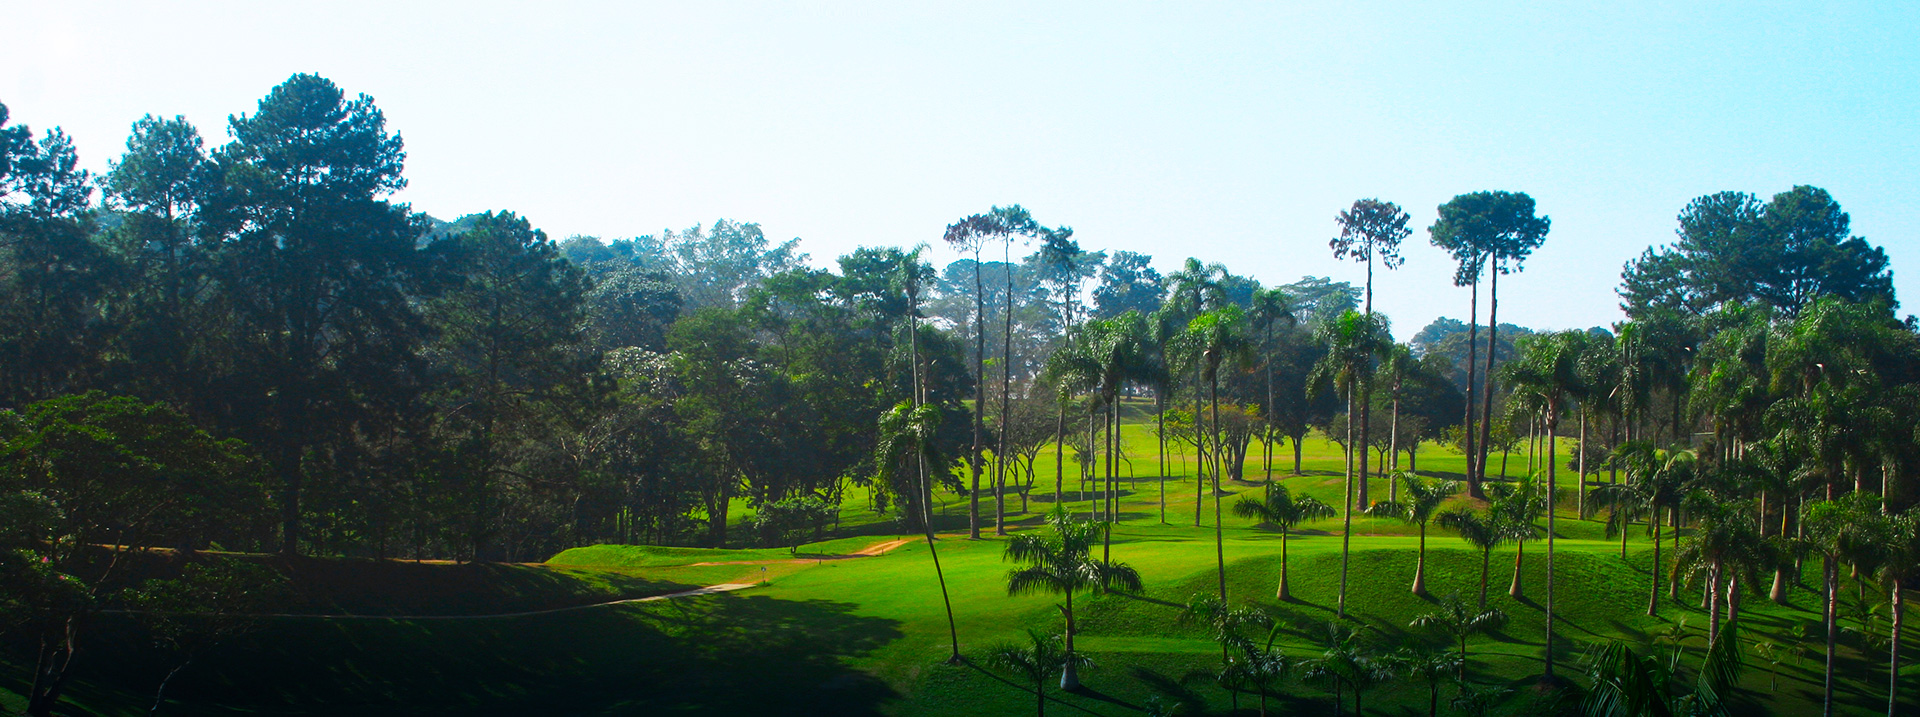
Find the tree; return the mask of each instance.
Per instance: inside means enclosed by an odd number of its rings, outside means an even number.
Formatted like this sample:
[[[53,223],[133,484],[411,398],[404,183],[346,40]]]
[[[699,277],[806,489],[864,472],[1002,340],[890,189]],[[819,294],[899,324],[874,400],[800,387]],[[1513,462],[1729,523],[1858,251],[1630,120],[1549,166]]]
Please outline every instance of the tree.
[[[1055,672],[1062,670],[1070,660],[1077,661],[1075,669],[1089,667],[1092,663],[1083,655],[1075,655],[1061,649],[1060,638],[1029,629],[1026,633],[1028,637],[1028,644],[1003,644],[989,652],[988,663],[1009,670],[1032,682],[1035,686],[1037,715],[1044,717],[1046,698],[1044,692],[1045,681]]]
[[[1523,192],[1483,191],[1458,196],[1438,208],[1439,218],[1429,230],[1434,244],[1452,254],[1462,265],[1455,279],[1456,285],[1474,285],[1477,304],[1477,281],[1483,262],[1490,270],[1488,350],[1482,416],[1491,415],[1494,391],[1493,372],[1493,348],[1497,342],[1497,280],[1499,275],[1519,270],[1521,264],[1544,240],[1550,226],[1549,218],[1535,216],[1534,200]],[[1469,491],[1476,497],[1482,497],[1479,481],[1484,478],[1486,447],[1484,442],[1491,427],[1483,421],[1477,457],[1469,459]],[[1470,432],[1473,424],[1470,408],[1466,424]],[[1470,325],[1477,320],[1477,311],[1469,316]]]
[[[1150,266],[1151,256],[1125,251],[1114,251],[1100,267],[1099,283],[1093,287],[1094,318],[1109,318],[1133,309],[1144,315],[1151,315],[1161,307],[1165,294],[1164,281],[1159,272]]]
[[[225,558],[187,564],[177,578],[149,580],[126,596],[158,645],[178,654],[180,662],[170,669],[156,688],[150,714],[157,714],[165,700],[165,691],[173,678],[190,666],[199,655],[225,641],[255,630],[267,612],[286,601],[289,593],[285,578],[263,565]]]
[[[1327,353],[1314,367],[1308,378],[1309,386],[1335,385],[1345,396],[1348,404],[1346,435],[1352,436],[1353,407],[1360,385],[1371,381],[1375,360],[1392,342],[1385,317],[1348,310],[1337,319],[1323,324],[1320,330],[1320,338],[1327,347]],[[1364,489],[1356,496],[1352,453],[1358,451],[1363,472],[1358,478],[1360,486],[1365,482],[1364,466],[1366,447],[1348,442],[1347,475],[1343,512],[1342,565],[1338,615],[1344,617],[1344,612],[1350,545],[1352,513],[1356,510],[1356,499],[1364,499]]]
[[[1525,540],[1539,538],[1541,530],[1537,523],[1544,513],[1549,512],[1549,499],[1535,478],[1527,477],[1510,483],[1498,484],[1490,491],[1491,499],[1488,510],[1498,527],[1516,546],[1514,574],[1509,593],[1514,599],[1523,596],[1522,573]]]
[[[1678,216],[1677,240],[1669,247],[1650,250],[1626,266],[1620,291],[1626,313],[1635,318],[1659,308],[1675,309],[1697,315],[1732,303],[1757,302],[1794,316],[1820,296],[1834,297],[1851,301],[1892,303],[1893,289],[1885,251],[1850,233],[1850,218],[1826,190],[1800,184],[1764,203],[1751,193],[1725,192],[1694,198]]]
[[[1498,608],[1488,609],[1483,604],[1478,608],[1470,607],[1456,595],[1450,594],[1440,601],[1435,611],[1417,616],[1410,622],[1410,626],[1432,630],[1459,646],[1459,653],[1457,662],[1458,678],[1464,684],[1467,658],[1467,640],[1475,635],[1492,633],[1504,627],[1508,620],[1508,615]]]
[[[403,207],[386,198],[406,185],[401,173],[405,155],[400,137],[387,134],[383,115],[366,94],[350,101],[334,83],[315,75],[297,74],[272,90],[253,114],[229,118],[232,140],[213,155],[215,178],[199,213],[203,230],[217,241],[215,270],[224,302],[233,307],[236,374],[227,377],[223,411],[236,433],[261,449],[281,481],[282,553],[300,551],[307,479],[340,474],[314,463],[330,447],[345,443],[368,398],[399,404],[417,383],[416,349],[424,332],[411,295],[420,284],[425,263],[416,243],[421,231]]]
[[[1419,530],[1419,552],[1411,591],[1417,595],[1425,595],[1424,572],[1427,525],[1444,503],[1459,491],[1460,485],[1456,481],[1427,479],[1406,471],[1395,476],[1406,485],[1406,497],[1404,501],[1389,501],[1376,503],[1367,511],[1373,515],[1393,517],[1418,526]]]
[[[1221,469],[1224,465],[1220,427],[1219,400],[1219,371],[1222,364],[1229,359],[1245,361],[1252,348],[1246,336],[1245,316],[1237,306],[1229,304],[1197,316],[1189,323],[1186,333],[1201,357],[1204,378],[1210,388],[1209,399],[1213,429],[1210,454],[1215,459],[1212,472],[1216,530],[1216,550],[1220,599],[1226,600],[1226,587],[1221,500],[1222,492]]]
[[[1249,314],[1253,329],[1260,332],[1261,340],[1257,347],[1265,377],[1265,400],[1261,405],[1265,453],[1263,462],[1266,481],[1272,482],[1271,438],[1276,430],[1275,377],[1275,362],[1274,329],[1279,328],[1292,328],[1296,323],[1291,297],[1285,290],[1276,288],[1255,292]]]
[[[470,512],[464,520],[473,556],[484,558],[490,538],[503,527],[496,523],[509,481],[528,481],[527,449],[538,445],[553,402],[579,399],[594,357],[585,350],[584,275],[561,256],[555,244],[523,218],[509,212],[487,213],[471,219],[468,230],[435,243],[430,250],[449,285],[423,311],[436,336],[428,346],[435,363],[434,399],[441,405],[460,407],[441,414],[441,428],[458,448],[459,473],[467,478],[460,498]]]
[[[1878,574],[1884,588],[1889,591],[1889,607],[1891,626],[1888,644],[1888,713],[1890,717],[1898,713],[1900,677],[1900,643],[1903,637],[1904,600],[1903,589],[1907,578],[1920,568],[1920,508],[1911,507],[1906,510],[1886,517],[1884,524],[1885,531]]]
[[[1823,618],[1826,631],[1825,656],[1825,675],[1823,691],[1823,714],[1831,716],[1833,709],[1835,650],[1838,633],[1837,619],[1838,605],[1838,570],[1840,563],[1848,561],[1865,561],[1878,547],[1880,536],[1874,528],[1880,508],[1877,497],[1855,491],[1835,500],[1818,501],[1805,504],[1802,509],[1802,524],[1813,549],[1823,557]]]
[[[119,554],[165,545],[194,549],[216,540],[242,545],[262,543],[266,530],[257,519],[272,507],[248,449],[238,441],[216,439],[167,406],[88,392],[35,403],[18,412],[0,412],[0,602],[6,623],[34,637],[34,668],[25,693],[27,715],[51,716],[75,672],[90,618],[114,590]],[[89,564],[98,551],[110,551],[105,570]]]
[[[1581,357],[1587,352],[1588,333],[1572,330],[1532,337],[1524,343],[1521,358],[1506,366],[1506,377],[1515,392],[1531,393],[1544,403],[1543,417],[1547,436],[1547,483],[1546,487],[1547,541],[1546,655],[1544,672],[1550,676],[1554,669],[1553,642],[1555,583],[1555,504],[1558,498],[1556,476],[1559,420],[1563,407],[1576,400],[1587,391],[1580,368]],[[1584,504],[1585,484],[1576,488]]]
[[[1508,534],[1498,520],[1490,513],[1484,515],[1465,508],[1457,508],[1442,513],[1435,519],[1441,526],[1455,530],[1461,538],[1482,552],[1482,573],[1479,583],[1479,607],[1485,610],[1489,578],[1490,558],[1492,550],[1508,539]]]
[[[1623,642],[1612,641],[1590,653],[1585,669],[1592,685],[1583,701],[1584,714],[1600,717],[1632,717],[1642,715],[1696,715],[1725,714],[1727,697],[1736,686],[1743,666],[1736,621],[1730,621],[1724,629],[1723,638],[1710,644],[1707,655],[1698,673],[1693,693],[1674,695],[1674,683],[1679,681],[1677,660],[1665,664],[1651,656],[1637,654]]]
[[[1464,663],[1464,658],[1444,650],[1439,650],[1403,648],[1392,656],[1393,661],[1408,673],[1418,676],[1429,685],[1429,717],[1437,717],[1441,682],[1447,679],[1450,674],[1459,671]]]
[[[1302,676],[1305,680],[1331,683],[1336,697],[1336,714],[1342,713],[1339,704],[1346,689],[1351,689],[1354,697],[1355,715],[1363,715],[1362,700],[1364,692],[1392,680],[1395,675],[1390,660],[1383,659],[1359,639],[1357,631],[1337,622],[1329,622],[1328,627],[1328,648],[1320,658],[1306,663]]]
[[[956,251],[973,254],[976,305],[974,313],[975,363],[974,444],[970,461],[973,483],[970,493],[970,535],[975,539],[979,539],[979,517],[978,496],[984,445],[986,395],[985,390],[986,300],[979,256],[989,241],[1011,242],[1016,237],[1039,237],[1049,231],[1034,221],[1029,213],[1017,204],[1005,207],[995,206],[988,213],[971,215],[948,226],[943,237],[945,242]],[[1005,535],[1004,525],[996,524],[998,534]],[[1012,302],[1009,294],[1007,307],[1010,313]]]
[[[1287,543],[1288,531],[1300,523],[1333,517],[1336,513],[1333,507],[1309,495],[1294,496],[1284,485],[1269,482],[1265,487],[1264,499],[1259,501],[1243,496],[1232,509],[1235,515],[1274,526],[1281,534],[1281,571],[1276,596],[1281,601],[1289,601]]]
[[[1412,233],[1407,226],[1410,216],[1397,205],[1376,199],[1361,199],[1336,217],[1342,233],[1329,242],[1336,259],[1349,258],[1367,265],[1365,288],[1364,314],[1373,316],[1371,304],[1372,293],[1373,265],[1376,255],[1387,269],[1397,268],[1403,260],[1399,253],[1399,244]],[[1363,447],[1359,456],[1358,505],[1365,506],[1370,503],[1366,447],[1370,442],[1373,381],[1367,380],[1361,383],[1359,445]],[[1391,355],[1390,350],[1382,350],[1375,359],[1383,359]]]
[[[1061,680],[1061,690],[1074,690],[1079,688],[1073,637],[1076,631],[1072,601],[1074,593],[1086,589],[1136,591],[1143,589],[1139,573],[1127,564],[1092,559],[1090,551],[1108,528],[1105,524],[1074,521],[1061,505],[1046,519],[1054,534],[1049,537],[1022,533],[1011,537],[1005,549],[1005,559],[1023,563],[1027,566],[1010,571],[1008,575],[1008,594],[1013,596],[1038,593],[1063,595],[1065,601],[1061,608],[1065,621],[1066,658]]]
[[[1413,233],[1408,226],[1411,217],[1396,204],[1378,199],[1359,199],[1350,208],[1339,213],[1336,219],[1342,233],[1329,242],[1336,259],[1350,259],[1366,264],[1365,312],[1371,314],[1373,264],[1376,256],[1387,269],[1396,268],[1404,261],[1399,252],[1400,243]]]

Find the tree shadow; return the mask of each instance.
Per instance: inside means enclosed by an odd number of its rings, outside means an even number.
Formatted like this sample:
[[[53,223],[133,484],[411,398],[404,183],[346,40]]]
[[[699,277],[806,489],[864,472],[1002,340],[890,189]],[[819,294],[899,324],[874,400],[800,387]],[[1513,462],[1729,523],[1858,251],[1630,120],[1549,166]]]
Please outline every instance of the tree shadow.
[[[319,712],[346,710],[361,714],[722,714],[877,715],[898,695],[881,680],[844,664],[902,636],[897,621],[854,615],[855,604],[823,600],[793,601],[760,596],[720,595],[511,619],[452,622],[287,620],[273,623],[259,633],[199,660],[168,688],[188,711]],[[117,685],[141,682],[133,675],[101,675]]]

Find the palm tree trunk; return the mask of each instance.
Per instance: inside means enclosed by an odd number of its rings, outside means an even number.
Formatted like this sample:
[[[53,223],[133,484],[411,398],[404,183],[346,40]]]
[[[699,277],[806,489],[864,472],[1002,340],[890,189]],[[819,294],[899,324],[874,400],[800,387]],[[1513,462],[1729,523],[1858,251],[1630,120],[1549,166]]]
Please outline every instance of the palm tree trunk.
[[[1486,607],[1490,575],[1490,565],[1491,547],[1482,548],[1483,556],[1482,575],[1480,580],[1479,601],[1479,609],[1484,611]],[[1464,657],[1465,652],[1464,643],[1464,637],[1462,651]]]
[[[1838,592],[1837,563],[1833,557],[1828,556],[1823,560],[1824,598],[1824,610],[1823,619],[1826,630],[1824,679],[1823,688],[1823,717],[1832,717],[1833,707],[1836,639],[1837,635],[1837,596]]]
[[[1557,403],[1554,396],[1550,395],[1545,420],[1547,436],[1547,545],[1545,629],[1545,674],[1550,677],[1554,675],[1555,658],[1554,654],[1555,590],[1555,539],[1556,465]]]
[[[980,516],[979,505],[980,483],[982,475],[981,463],[984,450],[984,412],[986,407],[984,363],[985,341],[985,298],[979,258],[976,250],[974,269],[976,287],[975,348],[976,389],[973,410],[972,442],[970,455],[971,489],[969,495],[969,536],[977,541],[980,537]]]
[[[1509,591],[1510,596],[1517,599],[1523,597],[1522,574],[1522,569],[1524,557],[1524,539],[1516,541],[1516,554],[1514,564],[1514,572]]]
[[[1889,571],[1894,573],[1889,603],[1891,625],[1889,659],[1888,717],[1896,716],[1898,709],[1900,654],[1900,645],[1902,637],[1903,617],[1903,608],[1902,581],[1898,576],[1897,571]]]
[[[1224,546],[1221,504],[1221,488],[1219,484],[1220,466],[1216,465],[1214,472],[1214,497],[1216,540],[1216,553],[1218,568],[1219,597],[1224,606],[1227,599],[1227,590],[1224,563]],[[1218,386],[1217,373],[1210,378],[1210,390],[1211,416],[1216,432],[1219,426],[1218,411]],[[1216,449],[1216,461],[1219,453]]]
[[[1353,386],[1350,378],[1348,385],[1346,452],[1346,478],[1344,491],[1342,548],[1337,617],[1345,619],[1345,601],[1347,589],[1353,504],[1354,495],[1352,446],[1353,438]]]
[[[1416,571],[1412,585],[1411,592],[1416,595],[1421,595],[1425,594],[1424,585],[1424,561],[1426,549],[1426,523],[1422,521],[1419,525],[1419,548],[1416,566]]]
[[[1708,641],[1709,645],[1718,638],[1722,605],[1719,596],[1719,586],[1721,575],[1721,562],[1717,559],[1709,566],[1706,584],[1708,619]]]
[[[1160,489],[1160,521],[1163,525],[1167,524],[1166,517],[1167,502],[1166,497],[1166,490],[1168,466],[1165,457],[1165,450],[1167,443],[1165,432],[1164,414],[1166,406],[1166,398],[1156,386],[1156,438],[1157,452],[1156,456]]]
[[[1200,363],[1197,359],[1195,363],[1194,430],[1194,437],[1196,449],[1196,482],[1194,527],[1202,527],[1203,504],[1205,488],[1206,459],[1205,438],[1203,423],[1203,397],[1200,390],[1201,384]]]
[[[1281,551],[1282,561],[1280,577],[1276,596],[1279,601],[1286,602],[1290,600],[1290,595],[1288,583],[1288,549],[1287,526],[1283,526],[1281,530]]]
[[[1580,422],[1578,442],[1578,452],[1576,470],[1578,474],[1577,487],[1577,509],[1580,517],[1584,519],[1588,515],[1585,509],[1586,499],[1586,484],[1587,466],[1586,461],[1588,434],[1588,414],[1586,405],[1580,405]],[[1549,460],[1558,460],[1555,456]]]
[[[1066,634],[1065,632],[1066,660],[1063,667],[1060,685],[1061,689],[1067,691],[1075,691],[1081,688],[1074,659],[1075,653],[1074,643],[1075,625],[1072,604],[1072,591],[1067,589],[1065,600]]]
[[[1653,616],[1657,615],[1658,601],[1660,590],[1660,566],[1661,522],[1659,509],[1657,505],[1650,507],[1649,516],[1652,531],[1653,557],[1650,569],[1652,584],[1647,614]]]
[[[1036,699],[1037,713],[1038,717],[1044,717],[1045,713],[1044,678],[1036,682]]]

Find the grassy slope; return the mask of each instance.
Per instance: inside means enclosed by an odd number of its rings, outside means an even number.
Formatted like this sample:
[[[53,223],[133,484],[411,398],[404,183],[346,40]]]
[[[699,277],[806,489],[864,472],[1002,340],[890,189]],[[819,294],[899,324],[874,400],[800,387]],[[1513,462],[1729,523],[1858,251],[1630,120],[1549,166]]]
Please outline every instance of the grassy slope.
[[[496,621],[280,621],[241,644],[213,653],[177,681],[181,696],[275,713],[408,713],[427,712],[712,713],[963,715],[1019,714],[1031,708],[1031,695],[990,670],[940,664],[948,649],[945,614],[924,544],[916,541],[884,557],[760,566],[669,567],[711,560],[778,560],[784,550],[703,551],[605,546],[556,555],[556,564],[630,566],[614,572],[680,583],[772,579],[766,587],[732,595]],[[1149,588],[1143,596],[1099,596],[1083,601],[1081,644],[1099,665],[1086,676],[1091,693],[1058,697],[1080,714],[1138,714],[1154,683],[1217,664],[1218,650],[1196,629],[1178,623],[1179,603],[1215,587],[1210,501],[1205,505],[1206,527],[1194,528],[1190,457],[1167,483],[1169,525],[1159,525],[1159,482],[1153,480],[1153,440],[1143,425],[1125,428],[1138,483],[1123,483],[1125,523],[1117,530],[1113,556],[1141,570]],[[1565,672],[1575,672],[1580,646],[1613,637],[1643,644],[1680,614],[1701,626],[1697,589],[1677,609],[1663,597],[1662,618],[1644,616],[1649,556],[1644,536],[1632,535],[1633,553],[1625,562],[1597,524],[1562,509],[1558,597]],[[1294,656],[1311,657],[1338,590],[1338,520],[1311,525],[1290,543],[1296,603],[1274,605],[1278,539],[1228,515],[1225,528],[1230,594],[1288,616],[1282,642]],[[1061,620],[1050,597],[1005,597],[1001,542],[990,537],[983,541],[943,540],[940,546],[964,650],[972,656],[1030,626],[1057,632]],[[1410,529],[1391,521],[1356,518],[1349,601],[1352,614],[1389,641],[1407,638],[1405,623],[1430,605],[1407,591],[1414,559]],[[1491,599],[1515,618],[1504,634],[1475,642],[1469,671],[1483,681],[1515,681],[1540,671],[1545,546],[1534,542],[1527,550],[1526,602],[1506,597],[1513,551],[1495,553]],[[1767,701],[1773,714],[1802,714],[1817,707],[1818,661],[1783,664],[1778,695],[1767,696],[1767,662],[1753,658],[1746,681],[1748,698]],[[142,709],[138,691],[157,681],[154,656],[128,649],[96,678],[128,686],[129,691],[81,690],[81,697],[106,714]],[[1471,596],[1478,584],[1479,558],[1441,530],[1430,537],[1429,589]],[[1843,714],[1868,714],[1883,708],[1885,672],[1843,640]],[[1819,620],[1812,593],[1799,589],[1784,609],[1749,597],[1750,637],[1790,644],[1790,627]],[[1283,478],[1290,487],[1338,504],[1342,482],[1337,448],[1316,440],[1308,445],[1307,476]],[[1424,714],[1425,685],[1402,680],[1368,697],[1369,713]],[[1040,465],[1032,512],[1013,516],[1015,525],[1030,525],[1054,503],[1050,451]],[[1320,688],[1289,685],[1291,707],[1309,713],[1331,709],[1331,700]],[[1462,457],[1429,447],[1419,460],[1423,469],[1457,473]],[[855,502],[841,518],[850,530],[886,525]],[[803,549],[824,554],[847,552],[880,538],[851,538]],[[964,527],[964,500],[946,495],[947,527]],[[1522,693],[1505,706],[1510,715],[1538,711]],[[1217,710],[1229,704],[1224,692],[1197,689]],[[1687,642],[1696,661],[1703,639]]]

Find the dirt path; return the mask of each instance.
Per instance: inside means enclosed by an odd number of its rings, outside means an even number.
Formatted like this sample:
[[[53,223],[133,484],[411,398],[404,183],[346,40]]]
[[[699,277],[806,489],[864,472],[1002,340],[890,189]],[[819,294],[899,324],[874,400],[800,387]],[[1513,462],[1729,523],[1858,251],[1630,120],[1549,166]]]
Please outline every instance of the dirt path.
[[[802,558],[759,560],[701,562],[690,564],[694,566],[753,565],[813,563],[879,556],[913,541],[910,537],[877,543],[848,554]]]

